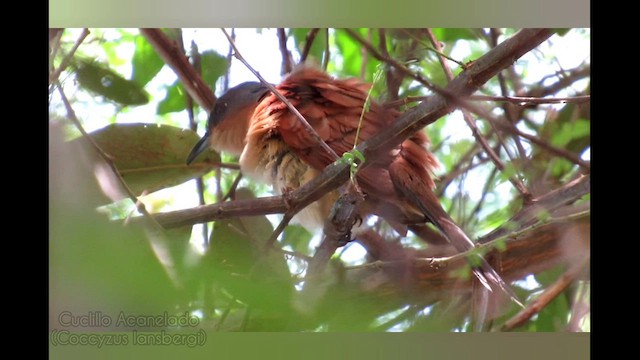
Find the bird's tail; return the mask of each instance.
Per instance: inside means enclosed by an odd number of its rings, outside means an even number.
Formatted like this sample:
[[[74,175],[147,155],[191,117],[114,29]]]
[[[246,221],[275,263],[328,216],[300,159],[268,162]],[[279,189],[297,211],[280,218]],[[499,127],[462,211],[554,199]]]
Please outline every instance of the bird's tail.
[[[390,166],[389,173],[395,188],[405,200],[412,204],[434,224],[456,250],[460,252],[466,252],[475,248],[474,244],[469,238],[451,218],[442,207],[437,197],[430,187],[431,182],[423,179],[430,179],[430,175],[425,167],[418,163],[418,159],[413,159],[405,154],[399,154]],[[495,290],[502,292],[518,305],[523,306],[514,291],[480,254],[476,254],[478,261],[472,261],[471,265],[473,273],[488,294],[494,294]]]

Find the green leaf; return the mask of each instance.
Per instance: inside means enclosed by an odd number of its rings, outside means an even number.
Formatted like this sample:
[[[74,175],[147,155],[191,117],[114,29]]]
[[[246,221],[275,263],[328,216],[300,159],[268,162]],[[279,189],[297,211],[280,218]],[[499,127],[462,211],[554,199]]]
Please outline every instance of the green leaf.
[[[353,164],[354,160],[354,156],[353,153],[349,152],[344,152],[341,159],[344,163],[350,164],[349,165]]]
[[[554,28],[556,29],[551,29],[559,36],[563,36],[571,30],[571,28]]]
[[[337,47],[343,59],[341,71],[344,76],[350,76],[352,77],[359,76],[362,62],[362,57],[360,53],[361,48],[345,31],[336,31],[336,35],[335,38]]]
[[[537,317],[533,322],[538,332],[545,332],[560,331],[567,325],[567,315],[569,311],[567,300],[565,296],[558,296],[538,313]]]
[[[518,173],[516,168],[513,163],[514,162],[506,162],[504,166],[504,170],[499,173],[498,178],[503,181],[505,181],[514,176]]]
[[[252,307],[264,314],[288,316],[286,310],[290,305],[291,296],[293,292],[293,286],[290,273],[283,254],[273,250],[266,252],[264,247],[274,228],[265,216],[248,216],[216,221],[211,235],[210,244],[204,260],[213,272],[211,279],[215,281],[227,291],[240,301]],[[237,190],[237,199],[247,200],[255,198],[249,189],[241,188]]]
[[[590,135],[590,121],[583,119],[578,119],[574,121],[566,122],[562,123],[561,127],[554,133],[551,139],[551,144],[557,147],[565,147],[571,140],[582,138]]]
[[[324,52],[326,45],[326,33],[324,29],[320,29],[316,35],[314,39],[308,54],[308,60],[313,59],[311,60],[318,64],[321,64],[323,58]],[[302,53],[306,44],[306,38],[311,28],[296,28],[290,30],[290,37],[292,34],[299,54],[302,55]]]
[[[199,139],[198,135],[194,131],[171,126],[139,123],[137,124],[113,124],[89,134],[103,150],[112,157],[118,170],[128,185],[136,195],[145,191],[151,192],[176,185],[205,174],[212,169],[212,163],[219,163],[220,155],[209,149],[188,167],[185,161],[192,148]]]
[[[162,115],[173,112],[180,112],[186,108],[186,103],[182,87],[178,80],[170,86],[166,88],[167,92],[165,98],[158,103],[157,110],[157,115]]]
[[[228,67],[228,63],[225,57],[211,50],[212,51],[206,51],[201,54],[201,63],[202,77],[205,83],[210,85],[213,88],[219,77],[227,73]]]
[[[77,313],[86,313],[87,309],[96,309],[109,316],[117,316],[120,311],[130,314],[161,314],[165,311],[172,311],[181,297],[175,286],[171,282],[149,243],[148,233],[141,222],[133,222],[125,226],[120,222],[114,222],[95,210],[96,206],[104,202],[104,194],[97,181],[93,163],[87,161],[85,144],[62,141],[62,131],[50,131],[50,168],[54,170],[50,179],[48,236],[49,240],[49,311],[57,317],[62,310]]]
[[[506,239],[504,238],[500,239],[498,239],[498,240],[494,242],[494,246],[499,252],[503,252],[507,250],[507,248]]]
[[[135,51],[132,60],[132,80],[137,82],[140,86],[144,86],[157,75],[164,65],[164,62],[157,53],[151,44],[142,36],[135,37]]]
[[[355,157],[356,158],[361,162],[365,162],[365,158],[363,154],[357,149],[354,149],[351,151]]]
[[[283,245],[287,245],[291,246],[292,250],[305,254],[309,252],[309,243],[313,235],[305,228],[299,225],[290,225],[285,228],[284,232],[283,241]]]
[[[435,37],[440,41],[454,41],[464,39],[471,40],[477,38],[476,34],[474,33],[472,29],[464,28],[434,28],[433,31]]]
[[[75,68],[76,79],[81,86],[91,92],[101,96],[107,99],[123,105],[142,105],[148,103],[149,100],[148,95],[144,90],[137,82],[126,79],[106,65],[101,64],[96,61],[86,59],[76,58],[71,65]]]
[[[562,158],[555,158],[551,160],[551,164],[552,174],[554,178],[560,178],[564,175],[568,173],[574,166],[575,165],[566,159]]]

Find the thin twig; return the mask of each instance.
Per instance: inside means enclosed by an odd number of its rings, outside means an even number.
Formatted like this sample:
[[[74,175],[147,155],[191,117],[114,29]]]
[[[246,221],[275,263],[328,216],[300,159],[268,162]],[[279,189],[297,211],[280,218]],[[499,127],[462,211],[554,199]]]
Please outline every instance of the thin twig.
[[[190,129],[197,133],[197,122],[195,121],[194,106],[193,98],[192,98],[187,91],[185,94],[186,106],[189,122]],[[192,39],[189,58],[192,65],[198,74],[201,74],[201,60],[199,51],[196,43]],[[202,176],[198,176],[195,180],[196,184],[196,188],[199,200],[199,205],[205,205],[205,199],[204,194],[206,189]],[[183,34],[182,29],[177,29],[177,40],[176,42],[182,52],[186,54],[186,50],[184,47]],[[205,222],[202,226],[202,234],[204,246],[208,247],[208,227]]]
[[[582,159],[576,155],[564,149],[558,148],[535,136],[522,132],[513,125],[497,118],[484,109],[469,102],[461,100],[461,106],[483,118],[497,126],[501,130],[521,137],[543,148],[549,152],[559,156],[563,157],[573,163],[578,165],[587,170],[590,170],[590,163]]]
[[[402,77],[398,76],[394,70],[394,68],[389,66],[386,70],[386,82],[387,86],[388,100],[397,100],[399,96],[399,89],[402,82]],[[380,50],[383,55],[391,58],[387,48],[386,34],[384,29],[379,29]]]
[[[412,78],[420,83],[433,92],[443,95],[447,94],[445,90],[429,82],[421,75],[410,70],[401,63],[392,58],[383,55],[369,42],[358,33],[351,29],[344,29],[350,36],[363,45],[365,49],[377,59],[381,61],[385,62],[399,70],[404,75]]]
[[[55,69],[54,60],[60,49],[61,43],[61,39],[65,29],[56,28],[58,29],[49,29],[49,45],[50,49],[49,54],[50,55],[49,60],[49,69],[50,73],[53,73]]]
[[[472,95],[468,97],[468,101],[483,101],[506,102],[513,103],[518,105],[535,104],[552,104],[577,103],[575,104],[585,103],[590,101],[590,95],[567,97],[563,97],[551,98],[547,97],[543,98],[539,97],[526,97],[504,96]],[[429,96],[409,96],[404,98],[384,103],[383,106],[389,108],[393,108],[415,102],[426,100]]]
[[[360,77],[362,80],[366,79],[367,69],[367,64],[369,60],[369,53],[364,48],[360,48],[361,56]],[[369,43],[372,39],[372,33],[371,29],[368,29],[367,34]]]
[[[512,136],[513,142],[514,142],[520,158],[524,164],[528,164],[530,159],[527,158],[525,150],[520,140],[520,138],[516,136]],[[504,75],[505,69],[497,74],[497,78],[502,96],[507,96],[509,92]],[[513,117],[512,111],[510,111],[509,105],[503,102],[502,107],[504,114],[504,116],[508,123],[513,124],[517,122]],[[499,30],[493,28],[490,31],[490,44],[492,48],[498,45]],[[500,132],[496,132],[496,134],[500,143],[504,149],[507,155],[512,162],[514,161],[514,157],[509,150]],[[513,66],[512,66],[506,69],[513,69]],[[490,124],[493,128],[496,125]]]
[[[146,209],[144,205],[133,192],[126,183],[113,161],[111,156],[106,153],[85,130],[75,113],[63,90],[61,85],[58,80],[54,80],[57,87],[68,114],[68,117],[80,132],[84,138],[91,144],[98,154],[110,168],[129,198],[143,215],[145,219],[148,219],[152,224],[160,229],[164,229],[164,227],[159,223],[156,220]]]
[[[549,225],[560,223],[564,223],[578,220],[590,215],[590,211],[581,211],[564,216],[554,217],[526,227],[512,233],[495,238],[488,242],[478,243],[476,248],[449,256],[441,257],[414,257],[409,260],[415,264],[424,264],[437,269],[445,268],[449,267],[451,263],[464,259],[476,252],[480,251],[485,252],[490,250],[495,247],[499,242],[504,241],[509,242]],[[357,270],[371,268],[378,269],[397,265],[408,261],[407,260],[394,260],[384,261],[378,260],[364,264],[344,267],[345,270]]]
[[[561,187],[553,190],[545,194],[533,199],[530,205],[525,207],[519,212],[511,218],[502,226],[492,231],[478,240],[478,243],[488,242],[496,238],[501,237],[527,225],[539,221],[541,217],[558,208],[576,201],[585,194],[590,193],[590,175],[581,175],[581,176],[565,184]]]
[[[493,168],[486,181],[481,194],[480,198],[472,210],[468,214],[468,215],[462,222],[462,224],[467,225],[473,220],[477,223],[479,218],[478,214],[482,208],[487,195],[489,194],[489,190],[497,174],[497,169]]]
[[[216,198],[217,202],[225,201],[228,196],[232,195],[231,190],[226,194],[228,195],[223,195],[222,188],[222,169],[218,169],[215,173],[216,191]],[[228,70],[224,76],[223,87],[222,92],[225,93],[229,90],[230,73],[229,68],[230,70],[233,58],[233,47],[229,44],[227,55],[226,57],[228,66]],[[235,28],[231,28],[231,38],[235,41],[236,37]],[[240,178],[235,179],[239,182]],[[236,188],[232,186],[231,189],[234,189]]]
[[[487,111],[479,107],[473,106],[468,101],[461,106],[495,124],[499,124],[499,128],[503,130],[526,139],[551,153],[565,158],[571,162],[580,166],[588,170],[590,166],[589,162],[583,160],[569,151],[556,147],[541,139],[533,135],[522,132],[515,126],[505,124]],[[542,104],[547,103],[551,104],[556,103],[580,103],[590,101],[590,96],[579,96],[567,98],[543,98],[521,97],[506,97],[478,96],[470,96],[468,100],[473,101],[504,101],[520,103]],[[409,97],[390,102],[384,104],[385,107],[395,107],[412,102],[429,99],[429,96],[421,97]]]
[[[463,62],[455,59],[445,54],[442,50],[442,46],[438,42],[438,46],[435,48],[428,46],[424,41],[405,29],[400,29],[400,31],[404,33],[411,38],[424,46],[428,50],[433,52],[437,54],[439,59],[444,58],[455,63],[463,68],[467,66]],[[429,36],[435,38],[431,29],[428,28]]]
[[[226,58],[227,59],[228,69],[230,69],[233,58],[233,48],[230,43],[228,49],[228,50]],[[223,90],[222,88],[223,92],[224,93],[228,92],[229,86],[230,71],[226,71],[228,72],[224,75]],[[236,36],[235,32],[235,28],[231,28],[231,38],[235,43]]]
[[[90,33],[88,29],[84,28],[82,32],[76,41],[74,45],[70,51],[67,55],[61,62],[57,69],[50,75],[49,79],[49,83],[57,81],[61,72],[67,68],[71,59],[76,51],[80,45],[84,40]]]
[[[303,127],[310,137],[312,137],[324,152],[329,156],[333,162],[339,158],[335,152],[322,140],[315,130],[311,127],[307,121],[291,103],[272,85],[265,80],[242,56],[231,38],[224,28],[220,28],[228,39],[231,45],[234,49],[234,56],[246,66],[279,100],[283,102],[292,113],[300,120]]]
[[[470,101],[486,101],[507,102],[520,105],[529,104],[554,104],[577,103],[575,104],[585,103],[590,101],[590,95],[577,96],[571,97],[544,98],[534,97],[501,96],[492,96],[477,95],[468,97]]]
[[[442,196],[448,187],[453,181],[458,176],[473,169],[478,166],[487,162],[488,158],[481,158],[476,162],[472,161],[474,156],[481,152],[479,145],[474,144],[465,154],[461,156],[459,161],[454,165],[451,168],[439,181],[435,192],[438,197]]]
[[[226,195],[218,197],[220,203],[230,199],[235,199],[235,193],[240,181],[242,178],[242,173],[239,173],[234,180],[234,181],[231,186]]]
[[[318,28],[312,28],[307,34],[305,38],[305,44],[301,55],[300,62],[301,63],[305,63],[308,56],[311,49],[313,43],[320,29]]]
[[[486,139],[482,135],[476,125],[469,112],[463,107],[461,110],[465,121],[471,130],[473,136],[482,147],[496,167],[502,172],[504,172],[506,168],[499,156],[489,145]],[[525,203],[529,201],[532,195],[521,180],[520,180],[515,176],[509,176],[508,178],[515,188],[519,191],[525,202]],[[446,77],[450,82],[454,77],[452,72],[444,58],[440,57],[440,62]],[[441,52],[441,44],[435,37],[429,28],[427,32],[430,40],[435,49]],[[503,143],[503,149],[504,147],[506,152],[506,147]]]
[[[277,28],[277,34],[279,41],[279,48],[281,53],[282,59],[281,75],[287,74],[291,72],[293,68],[291,54],[287,47],[287,36],[284,28]]]
[[[328,64],[330,60],[330,54],[329,29],[325,27],[325,51],[323,56],[323,60],[322,67],[325,72],[327,71]]]

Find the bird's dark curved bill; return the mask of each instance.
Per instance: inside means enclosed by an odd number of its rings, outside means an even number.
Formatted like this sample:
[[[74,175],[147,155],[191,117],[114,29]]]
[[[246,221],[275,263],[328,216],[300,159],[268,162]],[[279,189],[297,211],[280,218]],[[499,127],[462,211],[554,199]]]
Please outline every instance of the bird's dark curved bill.
[[[208,138],[209,138],[209,134],[207,133],[197,142],[191,151],[186,160],[186,164],[188,165],[192,163],[198,155],[199,155],[203,152],[209,147],[209,143]]]

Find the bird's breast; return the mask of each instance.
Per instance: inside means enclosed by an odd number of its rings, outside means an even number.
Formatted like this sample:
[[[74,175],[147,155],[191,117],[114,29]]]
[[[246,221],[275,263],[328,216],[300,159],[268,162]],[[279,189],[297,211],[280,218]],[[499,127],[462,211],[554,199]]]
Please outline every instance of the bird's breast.
[[[272,136],[258,141],[248,142],[240,158],[240,164],[242,173],[255,181],[273,186],[274,193],[280,194],[284,192],[297,189],[321,173],[310,166],[297,156],[282,140],[279,136]],[[301,211],[292,219],[292,223],[299,223],[310,231],[314,231],[321,228],[333,204],[337,198],[337,193],[333,191],[317,201],[311,204]]]

